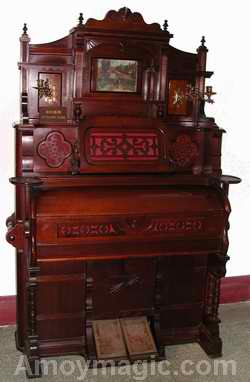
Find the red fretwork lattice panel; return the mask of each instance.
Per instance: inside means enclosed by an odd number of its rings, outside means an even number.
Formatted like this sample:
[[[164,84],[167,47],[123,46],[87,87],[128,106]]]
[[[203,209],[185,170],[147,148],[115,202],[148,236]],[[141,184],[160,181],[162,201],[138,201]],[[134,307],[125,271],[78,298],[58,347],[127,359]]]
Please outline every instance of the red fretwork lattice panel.
[[[159,138],[157,134],[153,132],[146,133],[144,132],[123,133],[111,132],[107,133],[97,132],[92,132],[89,136],[89,145],[88,156],[91,162],[102,161],[154,161],[159,160],[160,156]]]

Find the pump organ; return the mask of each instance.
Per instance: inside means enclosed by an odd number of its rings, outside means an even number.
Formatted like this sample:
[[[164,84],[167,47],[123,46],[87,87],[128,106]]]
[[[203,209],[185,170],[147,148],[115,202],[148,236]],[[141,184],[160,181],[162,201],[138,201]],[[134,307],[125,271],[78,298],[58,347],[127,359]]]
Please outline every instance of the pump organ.
[[[212,356],[221,356],[222,344],[219,334],[218,310],[221,278],[225,275],[227,257],[230,206],[228,199],[228,184],[240,182],[238,178],[221,175],[221,141],[224,130],[218,127],[213,118],[205,117],[204,106],[206,101],[211,102],[214,92],[210,86],[205,87],[205,80],[213,74],[206,70],[207,50],[204,37],[196,53],[188,53],[177,49],[169,44],[171,38],[166,21],[162,29],[158,24],[147,24],[139,13],[132,13],[127,7],[117,11],[109,11],[103,20],[88,19],[85,24],[81,14],[77,26],[70,31],[69,35],[57,41],[44,44],[31,44],[25,24],[21,38],[21,59],[19,65],[21,76],[21,121],[15,125],[16,153],[16,177],[10,180],[16,187],[16,211],[7,221],[7,240],[17,249],[17,323],[16,340],[17,348],[27,355],[30,367],[29,374],[35,376],[41,373],[34,367],[41,357],[80,353],[92,360],[97,358],[91,323],[96,319],[147,316],[155,339],[160,358],[164,356],[164,345],[198,341],[206,353]]]

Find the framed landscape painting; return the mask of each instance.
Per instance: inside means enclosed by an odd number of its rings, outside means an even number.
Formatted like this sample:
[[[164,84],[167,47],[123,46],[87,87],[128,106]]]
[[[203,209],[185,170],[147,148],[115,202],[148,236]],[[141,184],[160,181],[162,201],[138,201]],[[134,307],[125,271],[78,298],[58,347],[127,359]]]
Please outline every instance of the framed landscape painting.
[[[97,58],[93,60],[92,73],[92,90],[100,92],[115,92],[136,93],[138,90],[138,61],[134,60],[117,59]]]

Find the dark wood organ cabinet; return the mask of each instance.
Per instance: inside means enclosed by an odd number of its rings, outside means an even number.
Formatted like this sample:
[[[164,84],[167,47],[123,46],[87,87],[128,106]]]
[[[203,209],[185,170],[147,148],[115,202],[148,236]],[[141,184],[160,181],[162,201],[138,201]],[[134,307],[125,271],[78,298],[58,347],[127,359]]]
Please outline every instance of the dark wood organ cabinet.
[[[21,59],[19,65],[21,76],[21,121],[15,125],[16,153],[16,177],[9,179],[16,186],[16,211],[7,220],[7,241],[16,247],[17,275],[17,320],[16,345],[27,357],[30,367],[29,376],[40,375],[35,366],[42,357],[71,354],[82,354],[89,360],[98,359],[92,324],[99,320],[118,320],[126,318],[146,317],[157,349],[157,357],[163,359],[165,345],[197,341],[210,356],[221,356],[222,342],[219,335],[218,310],[221,278],[225,275],[225,265],[227,261],[229,214],[228,188],[230,183],[239,183],[239,178],[221,175],[221,141],[224,130],[218,127],[213,118],[206,117],[204,110],[205,102],[213,102],[214,92],[212,86],[205,86],[205,82],[213,73],[206,70],[207,50],[204,37],[195,54],[179,50],[168,44],[171,37],[166,21],[162,28],[157,23],[147,24],[139,13],[133,13],[127,7],[116,11],[109,11],[103,20],[88,19],[85,24],[81,13],[78,25],[70,31],[69,35],[57,41],[44,44],[31,44],[25,24],[21,38]]]

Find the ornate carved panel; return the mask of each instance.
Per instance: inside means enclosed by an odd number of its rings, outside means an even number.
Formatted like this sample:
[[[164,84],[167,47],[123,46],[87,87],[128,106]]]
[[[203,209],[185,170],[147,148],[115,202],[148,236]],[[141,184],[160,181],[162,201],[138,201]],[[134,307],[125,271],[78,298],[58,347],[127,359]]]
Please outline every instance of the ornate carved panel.
[[[47,135],[46,139],[39,143],[37,151],[40,156],[44,159],[49,167],[60,167],[64,163],[65,159],[69,157],[72,153],[72,147],[70,143],[66,140],[63,134],[57,131],[53,131]]]
[[[89,158],[92,162],[99,161],[147,161],[158,160],[160,155],[158,137],[156,133],[138,132],[130,133],[108,132],[100,132],[94,131],[89,134]]]
[[[79,135],[80,133],[80,173],[140,173],[165,172],[169,170],[169,163],[166,154],[166,132],[162,123],[152,118],[129,116],[125,117],[109,116],[102,116],[99,115],[87,118],[80,124]]]

